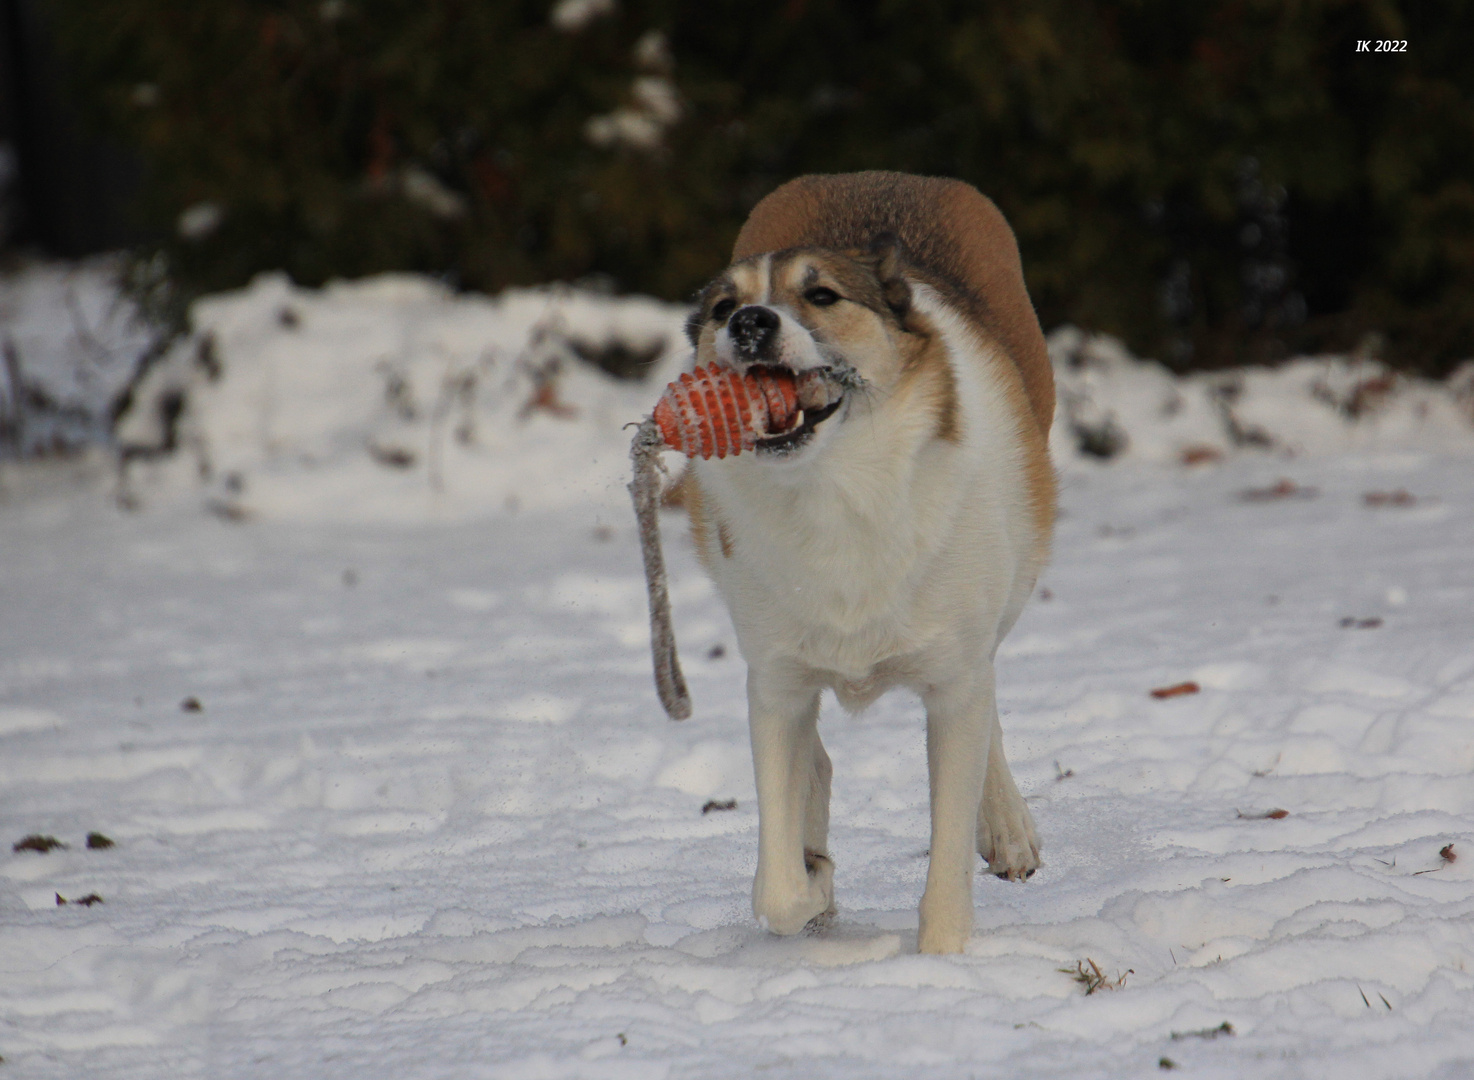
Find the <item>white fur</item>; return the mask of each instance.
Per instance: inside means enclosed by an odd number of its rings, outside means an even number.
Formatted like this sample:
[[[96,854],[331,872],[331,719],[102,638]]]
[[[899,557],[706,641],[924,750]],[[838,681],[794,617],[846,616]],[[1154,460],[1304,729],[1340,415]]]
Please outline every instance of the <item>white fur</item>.
[[[784,459],[744,456],[694,463],[710,520],[726,523],[729,556],[710,550],[707,562],[730,611],[748,668],[749,715],[760,811],[760,850],[752,904],[759,921],[778,934],[791,934],[833,909],[832,866],[826,856],[830,767],[816,729],[820,690],[831,686],[845,707],[861,708],[895,685],[918,691],[926,706],[932,806],[931,864],[921,905],[920,948],[932,952],[959,952],[971,933],[973,853],[981,849],[994,872],[1022,877],[1039,865],[1033,825],[1003,758],[994,694],[993,654],[1032,590],[1042,549],[1031,508],[1018,426],[1030,420],[1013,412],[979,340],[933,290],[913,283],[913,304],[941,331],[958,395],[960,442],[938,441],[934,413],[916,394],[851,398],[802,451]]]

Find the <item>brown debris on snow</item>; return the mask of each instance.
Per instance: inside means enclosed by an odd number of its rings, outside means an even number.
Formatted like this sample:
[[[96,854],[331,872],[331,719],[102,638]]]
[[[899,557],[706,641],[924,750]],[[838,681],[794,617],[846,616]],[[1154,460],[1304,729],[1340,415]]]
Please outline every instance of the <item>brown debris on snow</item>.
[[[1221,461],[1224,453],[1216,447],[1206,444],[1192,444],[1182,448],[1179,454],[1179,461],[1185,466],[1193,466],[1201,464],[1215,463]]]
[[[94,892],[70,901],[57,892],[55,896],[56,907],[69,905],[89,907],[104,902],[102,897]]]
[[[1088,957],[1078,962],[1074,968],[1058,968],[1060,972],[1069,975],[1077,982],[1084,986],[1087,996],[1102,990],[1114,990],[1123,987],[1127,976],[1134,974],[1134,969],[1128,969],[1125,973],[1121,973],[1113,980],[1105,976],[1094,960]]]
[[[1190,1038],[1196,1038],[1208,1040],[1214,1040],[1221,1036],[1234,1036],[1236,1032],[1232,1024],[1228,1020],[1215,1027],[1181,1032],[1170,1032],[1170,1038],[1174,1041],[1179,1041]]]
[[[1374,491],[1366,492],[1363,496],[1363,503],[1369,507],[1408,507],[1416,504],[1419,499],[1404,489],[1399,488],[1392,491]]]
[[[1264,502],[1291,499],[1308,499],[1316,497],[1320,492],[1317,488],[1299,485],[1287,478],[1283,478],[1270,487],[1245,489],[1239,495],[1240,500],[1246,502]]]

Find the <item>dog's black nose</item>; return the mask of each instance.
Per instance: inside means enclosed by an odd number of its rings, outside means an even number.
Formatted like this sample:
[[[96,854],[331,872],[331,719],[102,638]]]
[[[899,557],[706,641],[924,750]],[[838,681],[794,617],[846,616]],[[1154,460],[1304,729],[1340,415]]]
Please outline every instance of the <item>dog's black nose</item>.
[[[777,334],[780,324],[780,319],[777,313],[768,308],[757,305],[748,305],[731,316],[728,329],[737,351],[744,356],[753,359],[759,358],[768,351]]]

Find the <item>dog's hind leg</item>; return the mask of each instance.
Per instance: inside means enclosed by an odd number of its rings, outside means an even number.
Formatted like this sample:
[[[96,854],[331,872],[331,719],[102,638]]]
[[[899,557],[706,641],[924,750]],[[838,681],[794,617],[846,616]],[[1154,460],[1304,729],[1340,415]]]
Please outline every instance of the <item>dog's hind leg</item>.
[[[993,727],[982,799],[977,819],[977,850],[987,862],[990,873],[1012,880],[1024,880],[1040,866],[1039,845],[1032,816],[1014,782],[1005,757],[1001,730],[995,709],[992,721]]]
[[[972,891],[977,819],[982,798],[993,726],[993,678],[991,666],[972,677],[930,690],[924,696],[927,713],[927,744],[931,801],[931,846],[926,888],[921,901],[918,946],[922,953],[961,953],[974,927]]]
[[[820,879],[821,886],[829,898],[828,907],[815,918],[822,927],[835,912],[833,897],[833,864],[828,854],[827,843],[833,765],[816,731],[813,738],[813,758],[810,772],[804,824],[803,840],[805,864],[809,874]]]
[[[832,763],[816,731],[812,742],[813,750],[804,823],[803,843],[806,856],[811,854],[827,857],[827,838],[829,826],[829,807],[831,795]]]
[[[760,924],[776,934],[793,934],[803,929],[813,919],[833,913],[833,866],[826,853],[830,764],[816,733],[820,698],[817,688],[762,676],[750,668],[748,681],[749,715],[759,811],[759,857],[753,893],[753,910]]]

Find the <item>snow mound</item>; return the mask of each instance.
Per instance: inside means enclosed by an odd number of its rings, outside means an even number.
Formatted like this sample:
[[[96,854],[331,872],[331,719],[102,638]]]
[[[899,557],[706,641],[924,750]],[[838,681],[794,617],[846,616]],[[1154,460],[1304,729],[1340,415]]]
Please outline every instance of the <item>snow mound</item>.
[[[646,299],[615,299],[564,289],[511,291],[497,298],[454,294],[423,277],[389,275],[317,289],[297,288],[282,275],[268,275],[239,291],[202,299],[191,311],[192,329],[139,382],[114,434],[124,461],[127,499],[202,487],[207,506],[232,518],[262,514],[276,518],[374,521],[468,518],[509,511],[625,499],[628,438],[622,426],[645,415],[653,400],[652,388],[673,376],[683,359],[683,309]],[[589,360],[646,372],[644,380],[614,378]]]
[[[192,330],[140,378],[113,434],[124,460],[124,501],[188,494],[224,516],[337,521],[460,520],[579,504],[624,509],[629,435],[624,426],[649,413],[660,386],[688,363],[683,307],[643,298],[614,298],[563,288],[511,291],[497,298],[453,293],[424,277],[389,275],[317,289],[297,288],[282,275],[268,275],[240,291],[204,298],[192,308]],[[1398,374],[1372,360],[1341,357],[1299,358],[1278,368],[1175,375],[1159,363],[1134,357],[1116,340],[1065,327],[1048,338],[1060,399],[1050,444],[1060,466],[1111,459],[1194,464],[1245,451],[1289,455],[1361,450],[1474,451],[1474,361],[1445,385]],[[599,363],[643,378],[614,378]]]
[[[136,305],[118,289],[124,266],[121,256],[105,256],[73,263],[32,262],[11,273],[0,275],[0,456],[28,456],[72,449],[105,439],[113,408],[135,376],[142,360],[158,345],[159,333],[142,319]]]
[[[1474,361],[1466,362],[1446,384],[1399,374],[1376,360],[1342,356],[1298,357],[1275,369],[1251,368],[1177,376],[1157,362],[1135,358],[1115,339],[1065,326],[1048,335],[1048,345],[1055,372],[1058,404],[1050,446],[1058,463],[1121,458],[1161,463],[1210,461],[1244,448],[1292,454],[1323,454],[1351,450],[1421,450],[1464,453],[1474,449]]]

